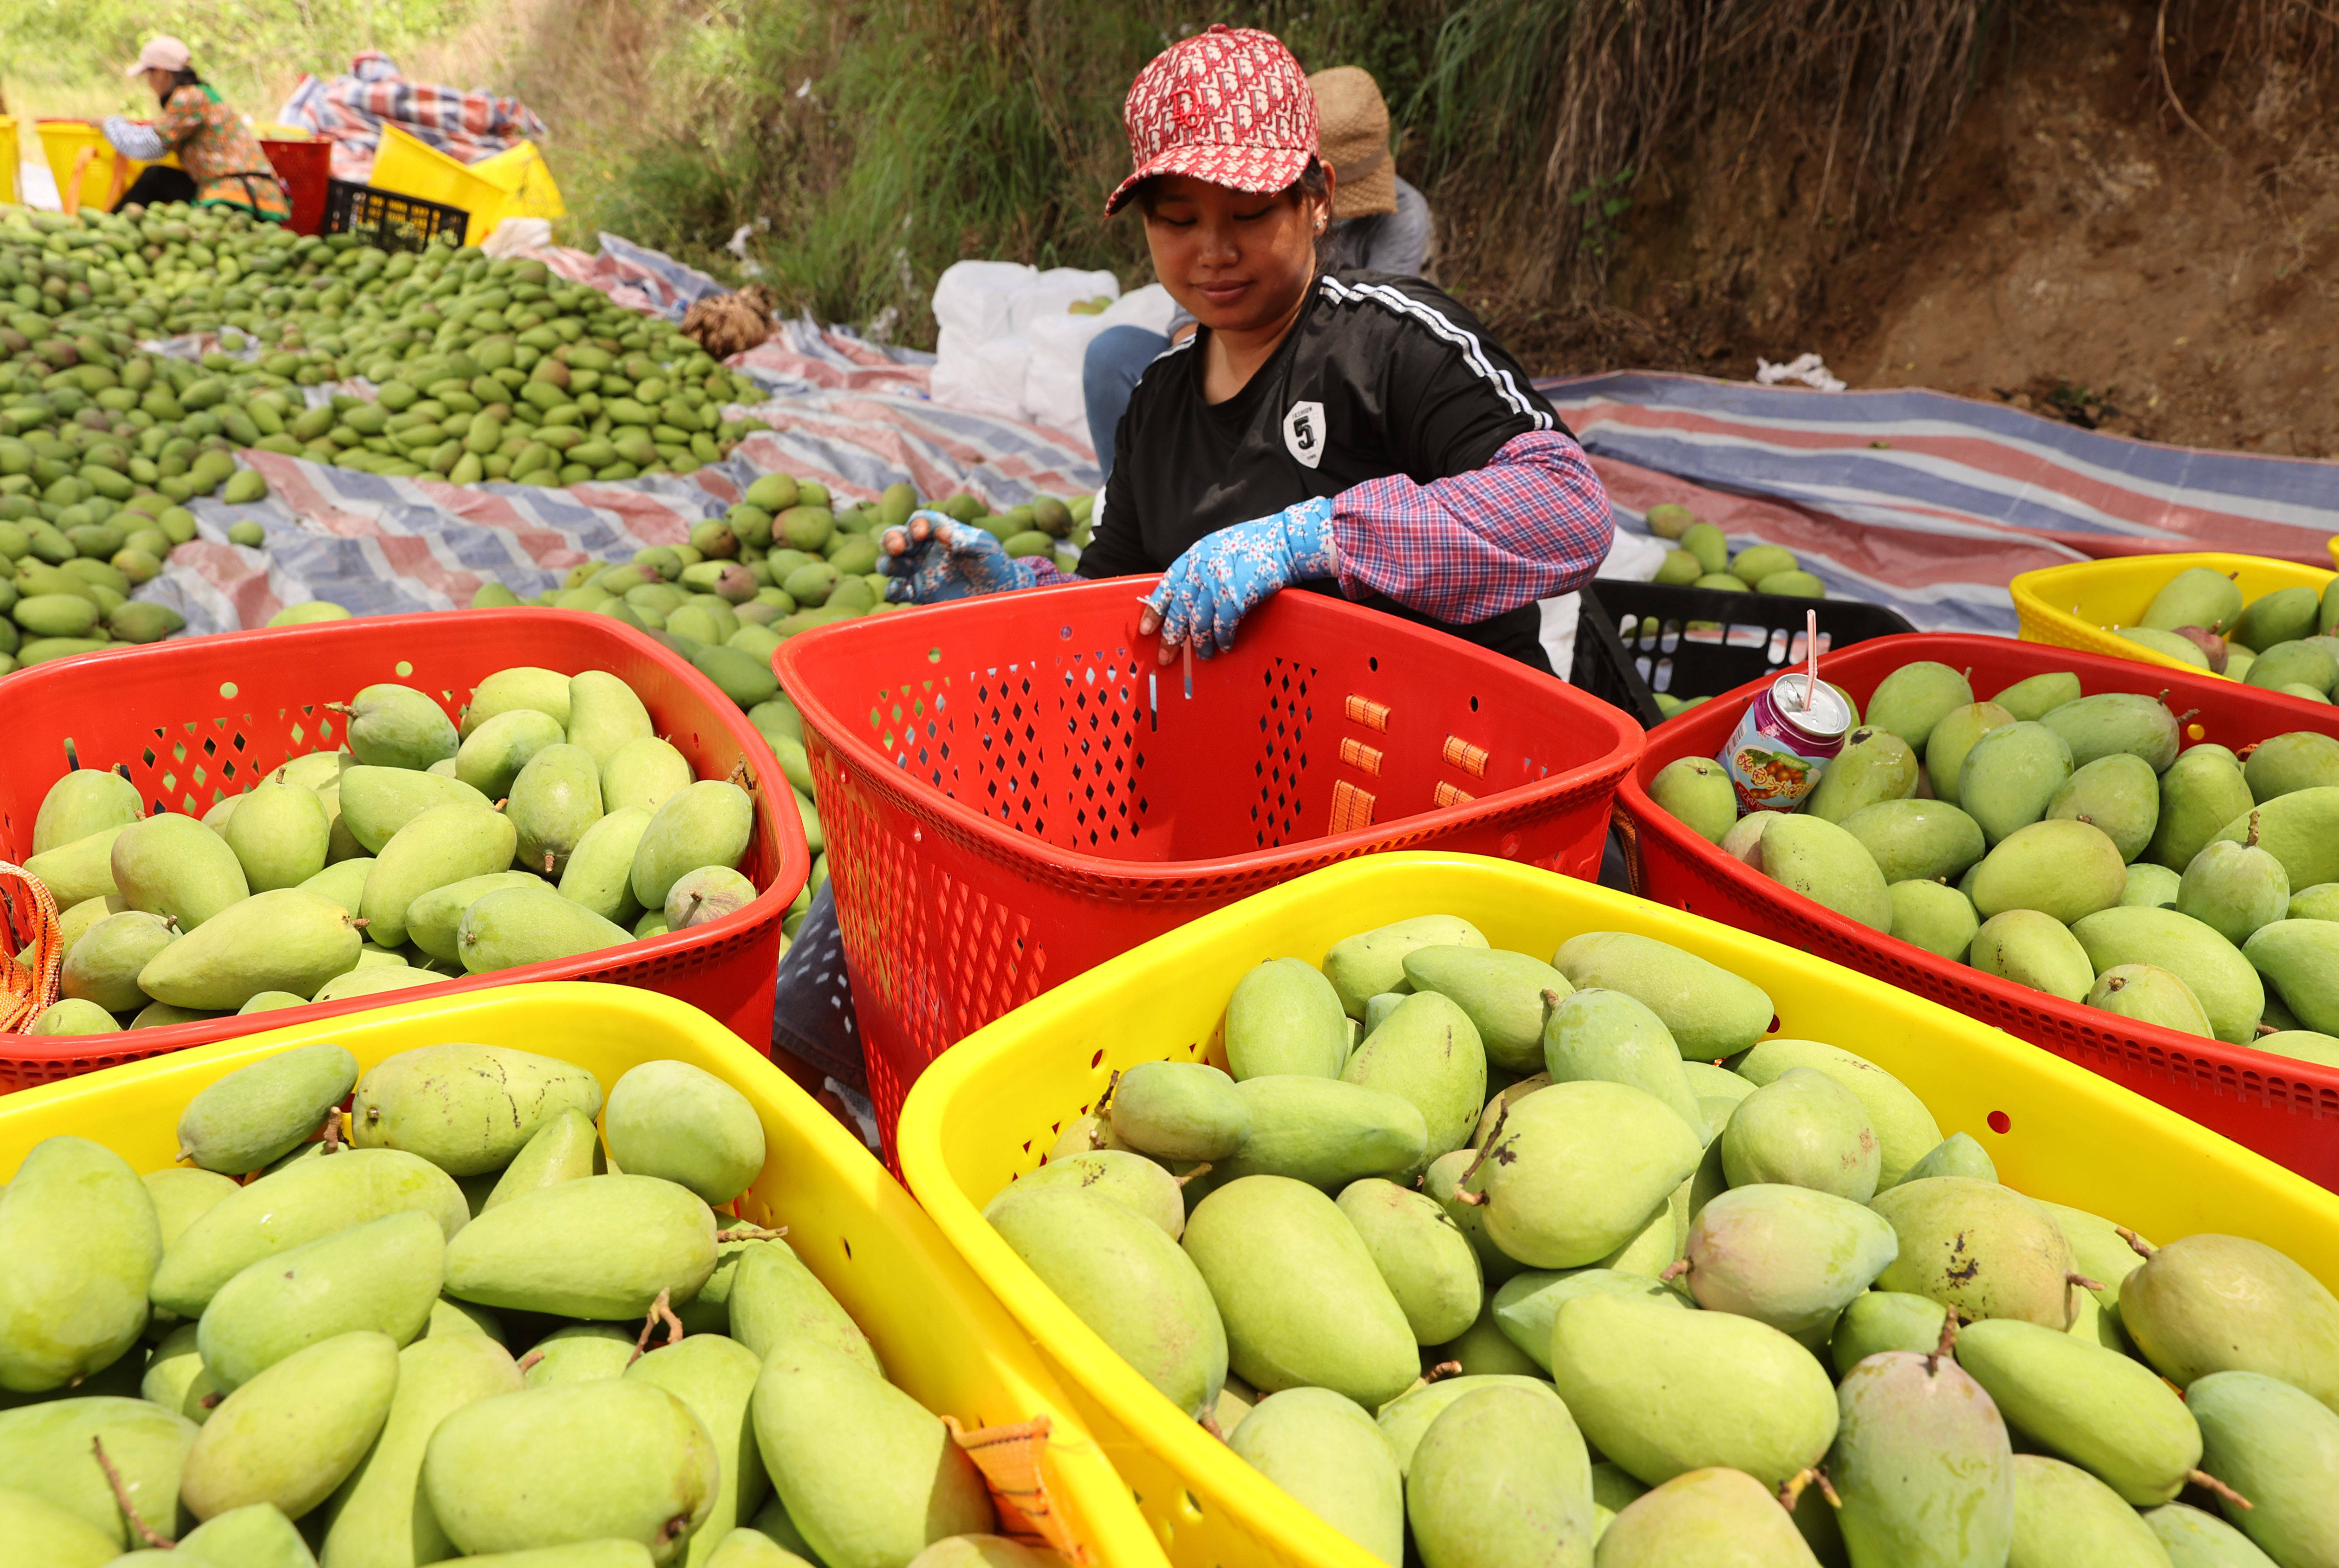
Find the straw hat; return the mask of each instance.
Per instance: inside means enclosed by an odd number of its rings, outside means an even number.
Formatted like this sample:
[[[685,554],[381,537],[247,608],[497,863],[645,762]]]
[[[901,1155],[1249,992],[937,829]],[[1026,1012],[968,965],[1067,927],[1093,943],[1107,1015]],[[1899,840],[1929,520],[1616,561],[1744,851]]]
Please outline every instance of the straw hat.
[[[1389,113],[1371,73],[1358,67],[1342,66],[1318,73],[1307,78],[1318,107],[1320,157],[1335,173],[1333,221],[1394,212],[1396,207],[1394,168],[1389,150]]]

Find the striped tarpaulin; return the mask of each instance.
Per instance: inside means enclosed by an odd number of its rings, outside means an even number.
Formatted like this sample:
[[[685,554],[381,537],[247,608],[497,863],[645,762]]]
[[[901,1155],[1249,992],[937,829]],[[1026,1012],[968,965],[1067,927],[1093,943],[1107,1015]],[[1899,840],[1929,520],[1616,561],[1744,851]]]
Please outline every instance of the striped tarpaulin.
[[[281,123],[304,128],[331,143],[331,173],[334,178],[360,184],[369,180],[384,122],[463,162],[476,163],[525,140],[543,138],[545,124],[525,104],[477,89],[468,91],[404,80],[394,62],[377,51],[368,50],[355,56],[349,74],[325,79],[303,74],[276,116]]]

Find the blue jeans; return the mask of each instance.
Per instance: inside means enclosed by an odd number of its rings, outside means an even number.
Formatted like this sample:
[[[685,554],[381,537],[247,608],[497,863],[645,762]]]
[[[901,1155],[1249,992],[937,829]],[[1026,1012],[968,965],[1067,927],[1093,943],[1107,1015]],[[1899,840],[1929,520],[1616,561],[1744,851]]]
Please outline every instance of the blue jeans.
[[[1110,326],[1090,341],[1083,364],[1083,385],[1088,423],[1100,468],[1109,477],[1112,463],[1115,433],[1136,385],[1149,364],[1170,346],[1168,337],[1133,325]]]

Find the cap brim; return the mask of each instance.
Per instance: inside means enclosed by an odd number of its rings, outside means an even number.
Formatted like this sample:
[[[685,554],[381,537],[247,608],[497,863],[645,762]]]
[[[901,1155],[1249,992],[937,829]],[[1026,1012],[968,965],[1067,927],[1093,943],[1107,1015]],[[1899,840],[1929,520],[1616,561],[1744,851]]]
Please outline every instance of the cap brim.
[[[143,74],[151,67],[142,60],[127,67],[125,71],[125,77],[134,78]]]
[[[1169,148],[1138,169],[1115,190],[1106,204],[1106,217],[1115,215],[1133,195],[1138,185],[1148,179],[1167,174],[1184,175],[1238,191],[1254,193],[1271,193],[1283,191],[1298,181],[1313,153],[1308,150],[1268,149],[1217,143],[1186,143]]]

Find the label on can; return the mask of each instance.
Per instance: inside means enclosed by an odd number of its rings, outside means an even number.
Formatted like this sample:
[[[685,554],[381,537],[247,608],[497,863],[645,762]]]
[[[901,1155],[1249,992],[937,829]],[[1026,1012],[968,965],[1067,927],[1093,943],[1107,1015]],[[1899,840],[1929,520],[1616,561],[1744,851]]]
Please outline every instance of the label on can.
[[[1830,760],[1841,753],[1850,719],[1849,705],[1835,688],[1821,681],[1814,702],[1806,708],[1804,673],[1781,675],[1767,691],[1756,694],[1717,759],[1732,780],[1742,814],[1753,811],[1792,812],[1817,785]]]

